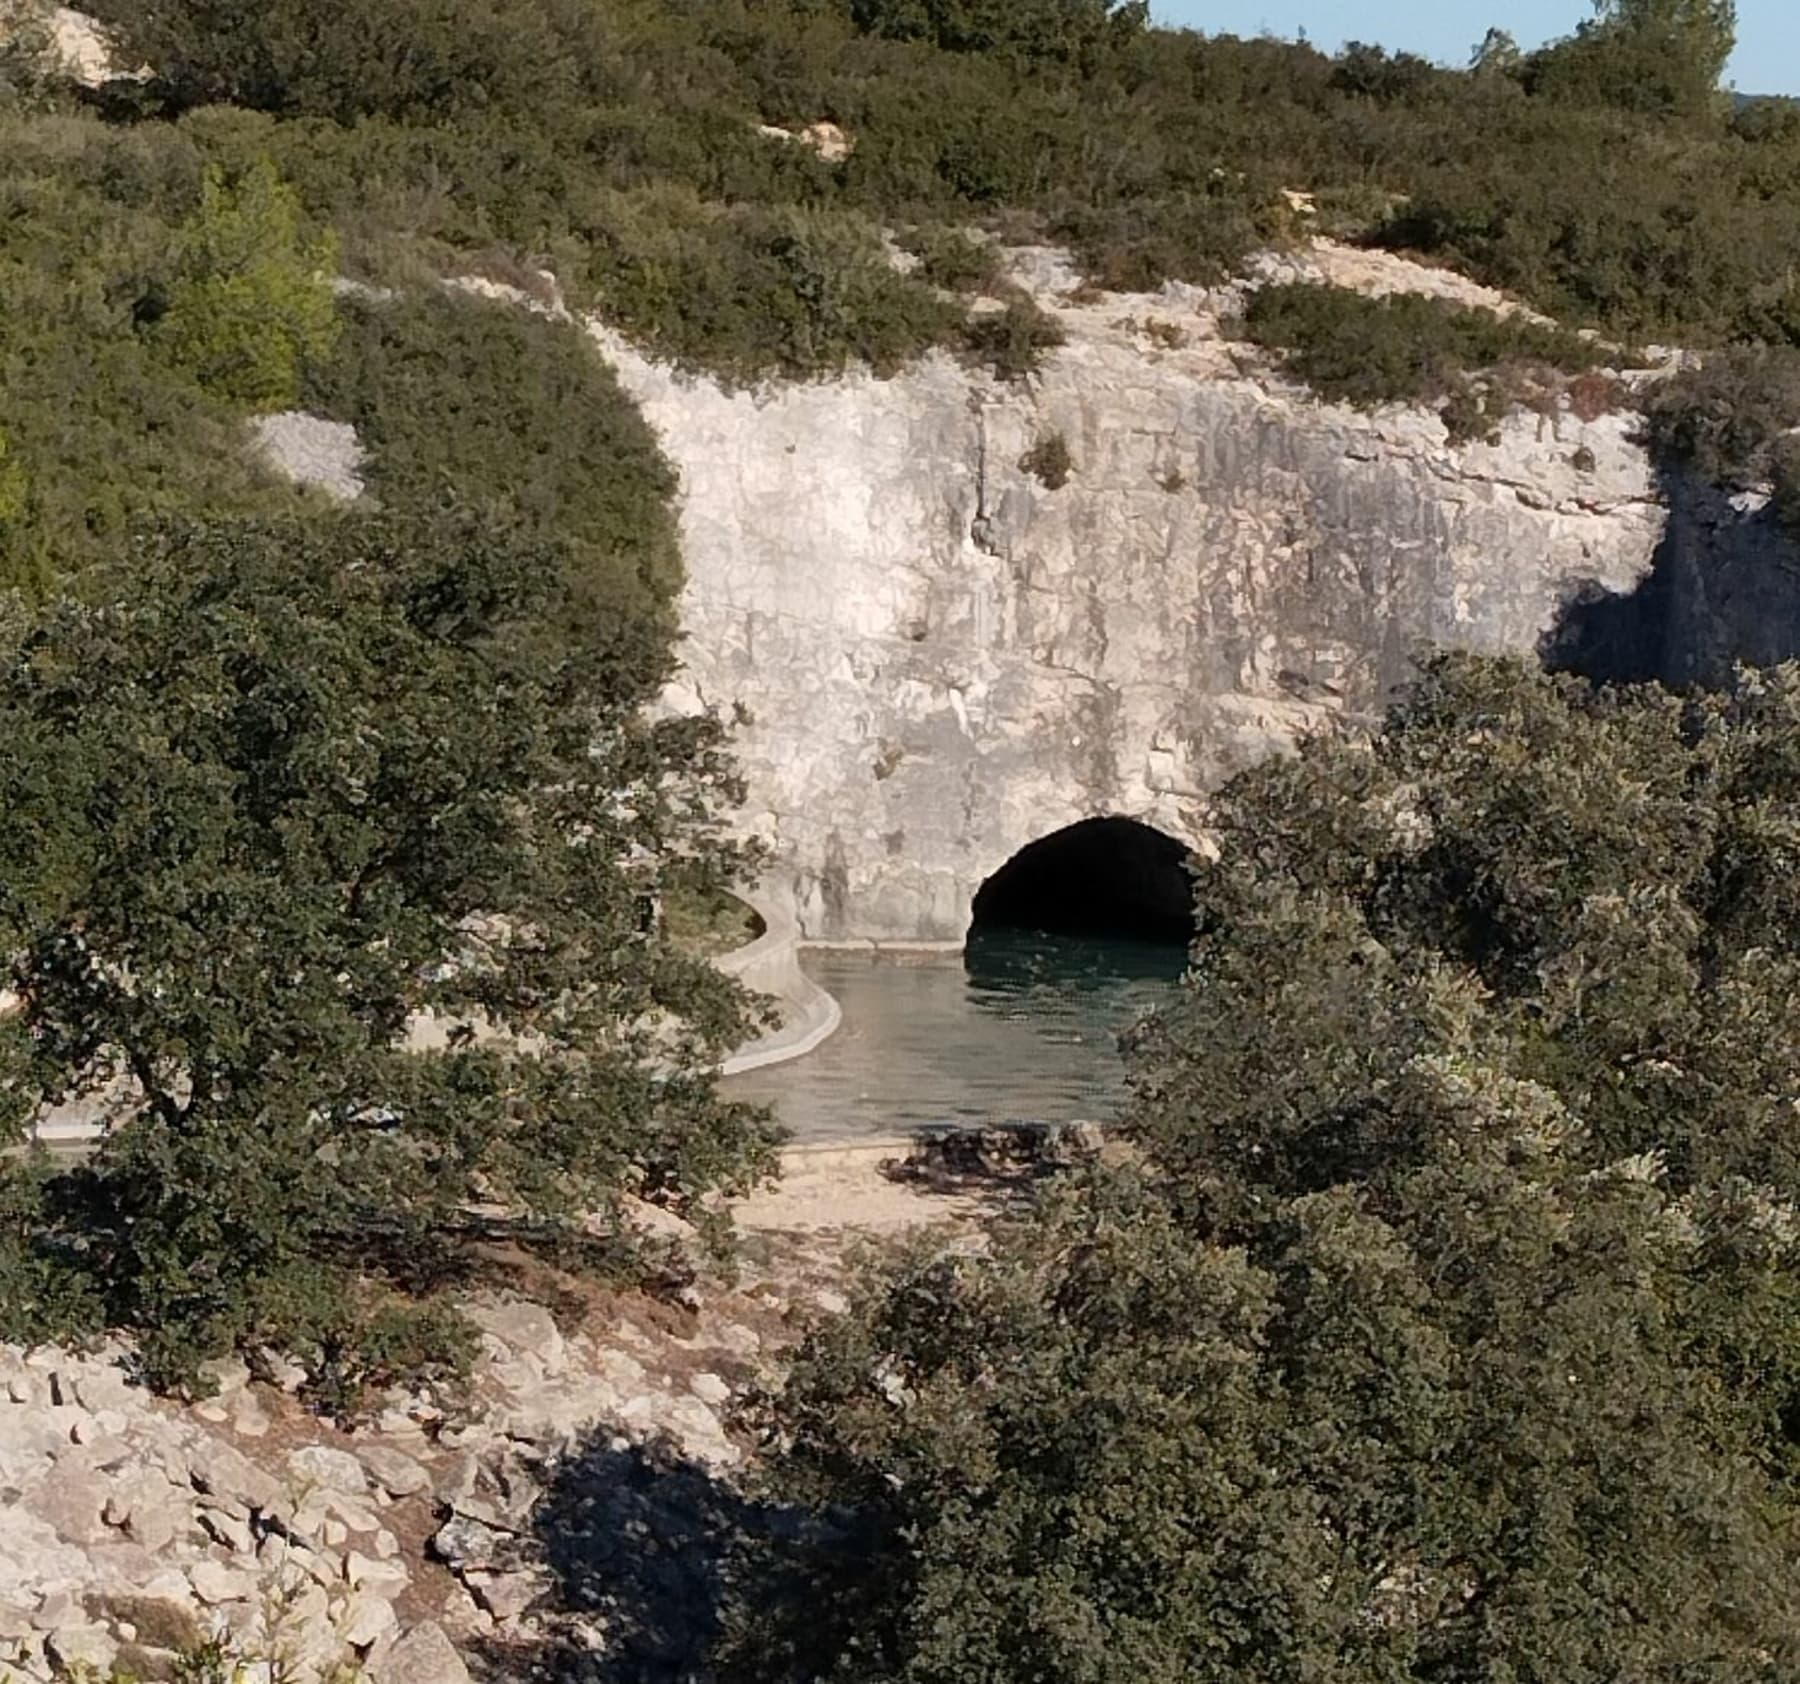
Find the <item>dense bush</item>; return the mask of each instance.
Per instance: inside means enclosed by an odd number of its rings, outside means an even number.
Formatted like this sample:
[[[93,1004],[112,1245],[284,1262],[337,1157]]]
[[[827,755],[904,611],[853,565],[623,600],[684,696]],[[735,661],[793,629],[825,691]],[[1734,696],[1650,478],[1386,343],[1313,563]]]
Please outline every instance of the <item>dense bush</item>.
[[[742,1185],[770,1162],[757,1114],[717,1098],[712,1071],[748,1025],[737,987],[669,943],[645,916],[667,878],[727,884],[739,859],[718,828],[734,785],[712,720],[644,719],[645,669],[569,636],[572,591],[558,557],[484,521],[454,515],[430,522],[372,517],[177,528],[139,543],[125,563],[6,625],[0,663],[0,923],[19,1009],[0,1026],[12,1131],[46,1099],[124,1091],[134,1115],[109,1134],[90,1164],[31,1187],[5,1167],[0,1203],[27,1218],[0,1238],[0,1323],[10,1337],[42,1333],[59,1305],[135,1331],[147,1370],[164,1384],[191,1381],[197,1362],[241,1344],[296,1349],[333,1389],[455,1360],[456,1324],[393,1293],[420,1285],[475,1201],[542,1223],[616,1208],[627,1193],[689,1210],[705,1191]],[[441,1051],[408,1050],[403,1038],[424,1013],[444,1032]]]
[[[1065,436],[1060,432],[1054,432],[1042,438],[1022,455],[1019,465],[1021,470],[1032,474],[1047,490],[1056,491],[1066,486],[1074,473],[1074,461]]]
[[[1636,339],[1780,339],[1800,334],[1799,133],[1775,120],[1733,120],[1711,91],[1730,9],[1700,0],[1630,0],[1545,55],[1487,52],[1464,74],[1359,45],[1334,60],[1308,46],[1144,29],[1133,8],[1049,0],[1026,7],[975,0],[824,0],[767,5],[741,0],[411,0],[399,7],[286,0],[252,22],[211,0],[105,0],[136,53],[165,68],[180,97],[236,100],[284,117],[270,155],[344,233],[350,258],[405,236],[473,252],[496,242],[582,268],[581,251],[598,246],[600,279],[664,345],[701,348],[718,332],[720,365],[741,371],[742,324],[715,299],[691,319],[660,273],[673,266],[709,294],[736,262],[786,285],[762,231],[781,237],[777,211],[799,209],[853,231],[811,245],[860,269],[859,225],[994,218],[1072,241],[1096,280],[1129,287],[1229,273],[1253,246],[1300,231],[1282,190],[1314,192],[1323,226],[1426,252],[1522,294],[1551,313]],[[840,165],[756,133],[758,123],[803,124],[824,117],[846,126],[856,147]],[[663,245],[632,224],[671,217],[660,192],[679,182],[710,212],[674,214],[681,232]],[[328,119],[362,118],[353,136]],[[827,368],[840,339],[821,336]]]
[[[1144,29],[1148,13],[1147,0],[847,0],[849,14],[860,30],[897,39],[926,42],[951,52],[1015,55],[1026,60],[1092,64],[1098,56]]]
[[[670,359],[691,367],[709,367],[742,381],[775,374],[798,378],[834,373],[857,361],[887,373],[954,332],[962,314],[895,269],[875,228],[854,216],[828,216],[793,207],[710,206],[679,189],[635,195],[608,195],[587,214],[584,280],[602,314]]]
[[[993,243],[956,228],[927,227],[912,231],[902,241],[902,247],[919,259],[918,274],[932,285],[952,292],[990,293],[1000,284],[1002,264],[999,250]]]
[[[0,117],[0,146],[9,161],[0,190],[0,425],[6,432],[13,494],[24,502],[0,539],[1,584],[41,588],[52,578],[118,552],[133,517],[199,510],[269,514],[296,506],[297,498],[253,459],[238,402],[194,382],[157,329],[176,279],[180,242],[199,216],[205,161],[185,136],[163,129],[121,134],[84,119]]]
[[[303,366],[330,354],[338,330],[332,288],[337,266],[335,241],[305,231],[296,197],[265,160],[254,166],[240,182],[229,182],[217,168],[206,171],[199,210],[176,234],[166,297],[147,299],[139,312],[153,322],[157,347],[208,391],[230,403],[258,411],[289,408],[297,398]]]
[[[630,664],[643,664],[645,625],[666,636],[682,575],[672,504],[676,481],[646,422],[575,326],[433,288],[397,299],[347,297],[341,304],[343,331],[332,356],[311,366],[302,397],[308,410],[354,424],[368,454],[368,494],[390,511],[430,510],[448,497],[509,526],[534,546],[563,560],[571,635]]]
[[[1268,286],[1253,293],[1243,314],[1244,331],[1253,342],[1283,354],[1283,366],[1325,398],[1368,407],[1391,402],[1441,401],[1465,391],[1472,373],[1534,366],[1574,374],[1596,366],[1600,352],[1577,336],[1526,321],[1419,295],[1400,293],[1374,298],[1347,289],[1313,284]]]
[[[1130,1135],[1141,1156],[1041,1200],[984,1258],[914,1255],[811,1340],[770,1418],[773,1487],[815,1514],[785,1553],[743,1564],[725,1657],[729,1676],[763,1680],[1181,1681],[1695,1679],[1774,1684],[1800,1665],[1793,1484],[1800,1442],[1800,1158],[1791,1124],[1800,961],[1790,842],[1800,821],[1800,670],[1781,669],[1710,702],[1616,691],[1458,659],[1434,666],[1371,744],[1321,742],[1239,779],[1217,803],[1220,860],[1199,870],[1194,971],[1177,999],[1136,1037]]]
[[[539,0],[282,0],[267,0],[252,10],[226,0],[159,0],[143,4],[96,0],[93,13],[124,28],[131,56],[153,67],[169,95],[181,106],[228,102],[284,116],[320,116],[345,123],[375,115],[406,118],[500,111],[525,119],[536,106],[572,98],[578,82],[567,35],[557,28],[557,14],[568,9]]]
[[[971,354],[1005,380],[1020,380],[1037,371],[1046,352],[1066,342],[1061,324],[1027,296],[1012,296],[1001,309],[979,312],[971,316],[964,330],[964,343]]]
[[[1741,488],[1765,484],[1774,477],[1775,456],[1782,439],[1800,428],[1800,349],[1736,348],[1714,354],[1659,386],[1648,407],[1649,439],[1662,456],[1688,465],[1710,480]]]
[[[1719,83],[1735,44],[1736,0],[1595,0],[1596,19],[1582,25],[1573,37],[1549,46],[1520,67],[1522,79],[1529,88],[1574,103],[1602,102],[1630,110],[1682,116],[1706,113],[1720,104]]]

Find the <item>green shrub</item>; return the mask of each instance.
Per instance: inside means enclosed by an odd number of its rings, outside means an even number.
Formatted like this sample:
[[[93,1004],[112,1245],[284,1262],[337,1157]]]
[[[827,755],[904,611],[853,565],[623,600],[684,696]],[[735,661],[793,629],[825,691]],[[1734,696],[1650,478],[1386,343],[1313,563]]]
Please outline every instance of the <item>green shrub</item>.
[[[1067,485],[1074,471],[1074,461],[1065,437],[1061,432],[1054,432],[1040,439],[1020,460],[1020,468],[1036,477],[1047,490],[1056,491]]]
[[[928,227],[915,230],[902,241],[903,248],[920,258],[918,275],[933,286],[959,293],[992,293],[1000,282],[1002,265],[996,244],[955,228]]]
[[[1658,386],[1647,407],[1648,431],[1653,449],[1665,459],[1689,466],[1706,479],[1738,489],[1767,483],[1774,478],[1777,445],[1800,425],[1800,348],[1725,348]]]
[[[185,106],[229,102],[283,116],[319,116],[346,123],[376,115],[405,118],[502,111],[517,117],[572,101],[580,79],[568,39],[557,26],[554,7],[531,0],[268,0],[252,12],[225,0],[96,0],[95,13],[118,27],[124,58],[151,65],[176,101]]]
[[[583,218],[587,284],[602,315],[663,355],[684,366],[710,368],[746,382],[773,375],[804,379],[837,372],[857,360],[886,373],[952,334],[961,315],[921,282],[896,272],[875,229],[857,218],[825,216],[796,208],[713,207],[679,190],[603,195]]]
[[[1283,354],[1282,366],[1327,399],[1368,407],[1386,403],[1454,400],[1452,430],[1478,437],[1496,420],[1496,399],[1471,392],[1467,378],[1477,371],[1538,363],[1570,374],[1589,369],[1599,361],[1599,351],[1573,334],[1420,295],[1397,293],[1376,299],[1345,289],[1311,283],[1264,287],[1253,294],[1244,314],[1244,332],[1253,342]]]
[[[732,1562],[725,1644],[714,1665],[725,1683],[1093,1680],[1105,1684],[1441,1677],[1626,1677],[1642,1654],[1683,1673],[1771,1684],[1800,1652],[1789,1491],[1763,1461],[1750,1421],[1720,1397],[1734,1359],[1715,1347],[1706,1321],[1730,1297],[1792,1363],[1790,1241],[1763,1242],[1758,1224],[1789,1220],[1779,1201],[1729,1194],[1696,1207],[1624,1173],[1586,1180],[1535,1146],[1533,1096],[1444,1076],[1437,1153],[1380,1199],[1345,1186],[1275,1207],[1249,1244],[1213,1244],[1186,1231],[1149,1187],[1118,1176],[1043,1200],[982,1259],[915,1251],[805,1347],[774,1413],[771,1485],[813,1519]]]
[[[625,663],[649,686],[662,675],[660,644],[670,631],[669,608],[683,579],[672,502],[676,480],[648,425],[579,328],[535,314],[431,287],[394,300],[347,297],[339,307],[344,328],[332,355],[310,369],[301,397],[307,409],[354,425],[369,456],[365,472],[371,498],[390,511],[429,511],[448,498],[499,521],[563,562],[573,621],[570,632]]]
[[[1800,203],[1791,192],[1800,133],[1768,119],[1729,121],[1723,105],[1670,89],[1708,87],[1721,25],[1713,7],[1621,8],[1570,45],[1529,61],[1490,52],[1470,74],[1428,71],[1408,57],[1357,46],[1333,60],[1306,45],[1145,29],[1128,7],[886,0],[858,16],[847,2],[745,6],[741,0],[634,0],[629,7],[573,5],[561,0],[407,0],[401,5],[285,0],[253,16],[213,0],[97,0],[173,83],[175,111],[199,99],[229,99],[280,115],[283,142],[266,148],[359,252],[437,240],[465,253],[503,242],[533,256],[588,244],[599,194],[683,186],[720,215],[679,242],[717,243],[726,266],[741,260],[739,220],[794,209],[849,225],[1027,221],[1077,245],[1092,277],[1131,289],[1229,274],[1255,246],[1347,226],[1467,269],[1557,315],[1631,338],[1783,340],[1800,334]],[[858,144],[841,167],[757,135],[758,122],[804,123],[825,116],[844,123]],[[1620,101],[1543,69],[1590,59],[1599,42],[1647,97]],[[742,328],[715,303],[677,335],[666,304],[652,312],[666,335],[705,347],[707,323],[718,324],[724,369],[736,369]],[[1312,191],[1319,218],[1290,215],[1281,189]],[[128,120],[157,108],[136,90],[115,107]],[[666,266],[668,252],[646,237],[632,243],[651,267]],[[709,279],[710,260],[688,254],[680,269]]]
[[[1437,660],[1370,742],[1322,737],[1237,779],[1213,805],[1219,856],[1196,873],[1198,933],[1188,982],[1132,1040],[1131,1159],[1050,1191],[975,1257],[919,1246],[814,1333],[768,1410],[769,1480],[808,1520],[734,1565],[725,1679],[1126,1681],[1694,1677],[1772,1684],[1800,1663],[1794,1473],[1800,1440],[1800,1152],[1790,1118],[1800,1050],[1785,1027],[1800,985],[1800,908],[1788,843],[1800,814],[1800,668],[1784,667],[1703,702],[1546,676],[1523,663]]]
[[[165,307],[182,230],[197,220],[204,162],[184,135],[165,129],[114,131],[87,117],[0,118],[0,143],[9,164],[0,188],[0,377],[9,460],[26,485],[24,519],[11,521],[3,542],[10,583],[32,588],[118,552],[135,516],[185,511],[272,512],[296,506],[298,499],[254,458],[238,404],[200,387],[170,359],[152,324]]]
[[[1068,241],[1090,277],[1101,286],[1116,291],[1153,291],[1168,279],[1211,285],[1236,273],[1251,253],[1280,239],[1286,229],[1272,195],[1236,177],[1222,174],[1205,193],[1066,211],[1053,224],[1057,236]]]
[[[1146,0],[847,0],[849,13],[860,30],[901,40],[923,41],[950,52],[1015,55],[1030,61],[1091,64],[1096,55],[1120,44],[1145,27],[1148,14]]]
[[[297,197],[267,162],[259,162],[239,181],[229,182],[216,167],[205,174],[199,212],[177,237],[165,309],[155,323],[156,342],[167,356],[217,397],[252,410],[278,410],[296,402],[303,365],[329,355],[338,330],[332,288],[336,267],[335,241],[305,231]]]
[[[1025,378],[1037,371],[1046,352],[1065,343],[1066,336],[1059,322],[1026,296],[1014,296],[1001,310],[980,312],[970,317],[964,329],[964,342],[970,354],[978,361],[990,367],[999,378],[1011,381]]]

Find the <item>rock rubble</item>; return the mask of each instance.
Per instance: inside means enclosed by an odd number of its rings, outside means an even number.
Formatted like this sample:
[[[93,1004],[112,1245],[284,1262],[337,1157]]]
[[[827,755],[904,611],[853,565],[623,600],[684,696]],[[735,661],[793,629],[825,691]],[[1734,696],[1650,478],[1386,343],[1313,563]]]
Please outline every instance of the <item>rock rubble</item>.
[[[529,1639],[558,1590],[543,1537],[546,1494],[568,1462],[596,1442],[618,1452],[657,1442],[692,1466],[724,1473],[741,1459],[721,1417],[734,1389],[718,1370],[740,1373],[761,1340],[753,1329],[701,1315],[688,1336],[654,1334],[622,1321],[605,1336],[563,1330],[539,1304],[495,1299],[468,1306],[483,1346],[466,1398],[391,1394],[368,1426],[342,1432],[236,1362],[216,1366],[217,1395],[191,1407],[155,1398],[129,1379],[130,1351],[118,1344],[81,1353],[0,1345],[0,1684],[116,1669],[148,1680],[169,1675],[178,1653],[216,1635],[252,1661],[282,1656],[293,1678],[325,1680],[341,1667],[356,1668],[374,1684],[465,1684],[470,1643]]]

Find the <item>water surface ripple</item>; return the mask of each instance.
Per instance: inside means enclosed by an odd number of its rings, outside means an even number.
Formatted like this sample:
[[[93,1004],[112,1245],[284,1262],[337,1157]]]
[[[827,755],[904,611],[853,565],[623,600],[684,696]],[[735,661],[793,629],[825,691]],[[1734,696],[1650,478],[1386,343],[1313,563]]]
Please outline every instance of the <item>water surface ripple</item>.
[[[965,955],[923,958],[814,950],[802,956],[805,968],[842,1006],[843,1026],[822,1047],[801,1060],[732,1078],[723,1085],[728,1095],[770,1105],[798,1142],[849,1141],[947,1123],[1110,1120],[1123,1097],[1123,1068],[1116,1043],[1121,1032],[1168,997],[1184,965],[1184,950],[1162,945],[995,931],[977,933]]]

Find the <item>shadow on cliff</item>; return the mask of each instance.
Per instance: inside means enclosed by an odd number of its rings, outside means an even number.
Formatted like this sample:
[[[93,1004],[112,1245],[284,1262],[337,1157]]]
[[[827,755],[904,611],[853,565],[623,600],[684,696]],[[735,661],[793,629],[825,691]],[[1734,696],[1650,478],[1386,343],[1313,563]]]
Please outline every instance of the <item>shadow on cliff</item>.
[[[665,1443],[623,1448],[603,1429],[561,1464],[533,1515],[527,1552],[548,1566],[552,1591],[532,1613],[538,1634],[527,1644],[486,1638],[475,1647],[483,1675],[498,1679],[569,1681],[574,1684],[724,1684],[738,1676],[720,1652],[729,1604],[740,1599],[765,1613],[779,1602],[799,1628],[808,1620],[806,1586],[800,1564],[848,1543],[848,1533],[824,1526],[811,1512],[757,1499]]]
[[[1658,681],[1673,688],[1719,688],[1729,684],[1737,666],[1767,667],[1800,657],[1800,545],[1769,509],[1750,508],[1677,466],[1664,466],[1657,477],[1670,514],[1650,572],[1633,591],[1622,594],[1587,585],[1567,601],[1539,649],[1545,666],[1602,682]]]

